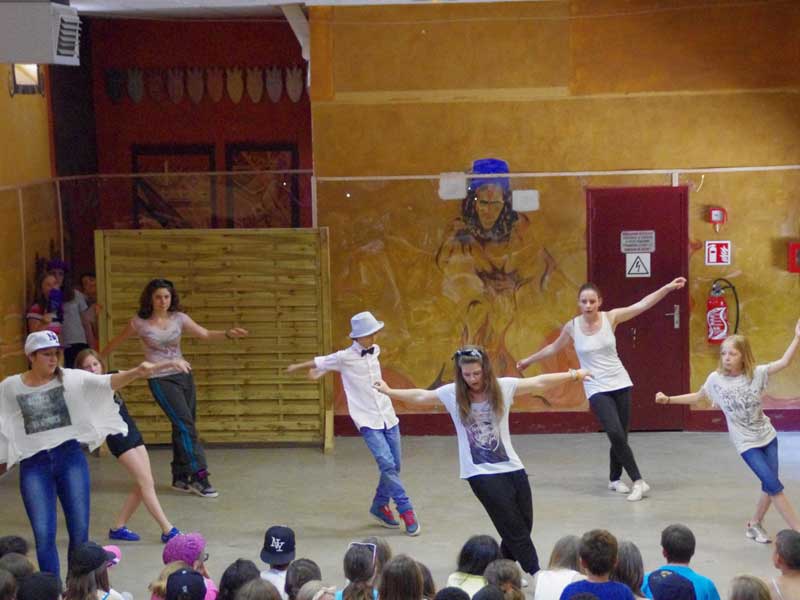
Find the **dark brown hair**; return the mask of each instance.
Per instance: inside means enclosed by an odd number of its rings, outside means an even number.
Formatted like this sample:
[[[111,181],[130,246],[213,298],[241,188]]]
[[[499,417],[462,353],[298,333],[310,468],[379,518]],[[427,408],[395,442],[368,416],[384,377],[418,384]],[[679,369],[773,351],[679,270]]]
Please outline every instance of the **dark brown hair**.
[[[616,564],[618,551],[618,544],[616,539],[608,530],[595,529],[584,534],[581,539],[579,553],[587,568],[590,573],[599,576],[609,574]]]
[[[580,286],[578,293],[578,297],[585,291],[589,290],[593,291],[597,294],[598,298],[602,299],[602,294],[598,286],[591,282],[586,282]]]
[[[454,353],[454,377],[456,393],[456,399],[459,409],[459,415],[462,423],[467,423],[471,417],[471,403],[469,393],[470,389],[463,377],[462,366],[469,364],[481,364],[483,379],[483,390],[491,407],[493,412],[498,418],[502,416],[504,409],[504,402],[498,380],[494,375],[491,363],[488,356],[482,347],[471,345],[465,345]]]
[[[236,593],[235,600],[281,600],[281,595],[275,586],[271,583],[259,577],[246,582]]]
[[[171,297],[170,305],[167,312],[177,312],[182,310],[180,304],[179,296],[172,282],[166,279],[158,278],[150,281],[143,290],[140,297],[140,306],[137,315],[143,319],[149,319],[153,312],[153,302],[152,297],[156,290],[163,288],[169,290]]]
[[[484,576],[488,584],[496,586],[503,592],[505,600],[525,600],[525,596],[521,589],[521,573],[515,561],[507,559],[498,559],[489,564],[484,572]]]

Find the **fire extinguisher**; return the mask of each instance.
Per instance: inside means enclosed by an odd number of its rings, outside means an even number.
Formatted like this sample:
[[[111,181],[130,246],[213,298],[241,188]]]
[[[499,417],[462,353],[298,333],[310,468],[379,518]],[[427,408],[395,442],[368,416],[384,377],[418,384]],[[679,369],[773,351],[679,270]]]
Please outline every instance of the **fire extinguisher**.
[[[739,304],[738,295],[735,288],[731,282],[726,279],[717,279],[712,282],[710,294],[707,301],[707,310],[706,314],[707,328],[707,341],[711,344],[720,344],[730,335],[730,331],[728,315],[728,305],[724,296],[724,291],[729,288],[733,293],[736,306],[736,319],[733,333],[738,332],[739,316]]]

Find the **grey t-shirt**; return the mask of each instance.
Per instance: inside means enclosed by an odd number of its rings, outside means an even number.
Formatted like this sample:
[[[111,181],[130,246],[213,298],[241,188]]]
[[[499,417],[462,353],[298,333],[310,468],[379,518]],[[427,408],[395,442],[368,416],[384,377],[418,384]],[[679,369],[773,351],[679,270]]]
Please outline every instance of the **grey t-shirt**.
[[[81,318],[81,314],[88,309],[88,304],[85,296],[80,291],[76,290],[73,300],[63,303],[63,325],[61,331],[61,335],[62,343],[67,346],[75,344],[87,344],[85,332]]]
[[[715,371],[710,374],[703,386],[703,390],[715,406],[719,407],[725,415],[731,440],[740,454],[749,449],[766,446],[777,436],[769,418],[763,413],[761,397],[768,384],[768,365],[760,365],[755,368],[752,380],[744,374],[734,377],[727,376]]]

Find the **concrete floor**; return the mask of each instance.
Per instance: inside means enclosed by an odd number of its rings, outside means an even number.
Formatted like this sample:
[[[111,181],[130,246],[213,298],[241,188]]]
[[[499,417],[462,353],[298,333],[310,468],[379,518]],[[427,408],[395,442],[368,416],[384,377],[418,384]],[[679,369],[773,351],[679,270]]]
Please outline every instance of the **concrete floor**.
[[[377,476],[376,468],[360,438],[336,438],[336,451],[328,456],[313,448],[209,449],[208,454],[213,483],[221,492],[218,499],[204,499],[168,489],[170,450],[161,447],[150,450],[161,501],[168,516],[184,531],[200,531],[208,538],[209,570],[217,582],[227,565],[239,557],[249,558],[262,568],[258,557],[266,526],[285,523],[296,529],[298,557],[310,557],[320,565],[325,580],[339,586],[343,581],[341,559],[348,543],[368,535],[384,535],[397,553],[407,553],[428,565],[438,585],[443,585],[467,536],[477,533],[497,534],[467,484],[458,479],[456,440],[451,437],[408,437],[404,439],[403,478],[420,519],[422,534],[415,538],[373,525],[367,513]],[[533,539],[545,565],[556,538],[568,533],[581,533],[592,528],[606,528],[619,537],[634,541],[642,552],[647,570],[663,564],[659,543],[661,528],[672,522],[684,522],[696,533],[698,548],[692,566],[715,581],[724,599],[732,576],[745,572],[761,576],[772,575],[772,545],[759,545],[744,537],[744,524],[752,512],[760,489],[724,433],[670,433],[633,433],[632,442],[641,470],[653,489],[650,497],[639,503],[627,503],[624,497],[606,490],[608,444],[604,434],[514,435],[514,446],[526,466],[533,488],[535,519]],[[121,591],[130,591],[136,599],[146,598],[146,585],[161,569],[161,549],[157,527],[142,506],[129,525],[144,536],[141,542],[121,544],[124,561],[111,572],[112,586]],[[105,542],[107,530],[129,487],[126,474],[112,457],[90,458],[92,474],[92,535],[96,541]],[[16,469],[0,482],[0,535],[15,533],[32,539],[20,497]],[[781,475],[789,497],[800,509],[800,433],[780,434]],[[773,509],[764,523],[772,535],[785,525]],[[60,515],[59,543],[64,561],[67,534]]]

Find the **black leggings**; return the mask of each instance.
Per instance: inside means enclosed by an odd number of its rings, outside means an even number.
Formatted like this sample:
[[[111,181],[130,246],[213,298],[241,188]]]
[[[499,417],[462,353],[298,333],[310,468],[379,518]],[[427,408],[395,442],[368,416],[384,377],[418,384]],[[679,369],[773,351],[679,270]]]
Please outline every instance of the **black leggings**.
[[[640,480],[641,476],[632,451],[628,443],[628,433],[630,425],[631,397],[631,387],[593,394],[589,399],[590,406],[592,411],[603,426],[611,443],[610,456],[610,481],[615,481],[621,478],[623,467],[632,481]]]
[[[467,479],[472,491],[484,507],[501,538],[501,550],[503,557],[517,561],[525,572],[534,575],[540,568],[537,552],[531,538],[533,519],[532,493],[526,470],[518,470],[512,472],[487,475],[476,475]]]

